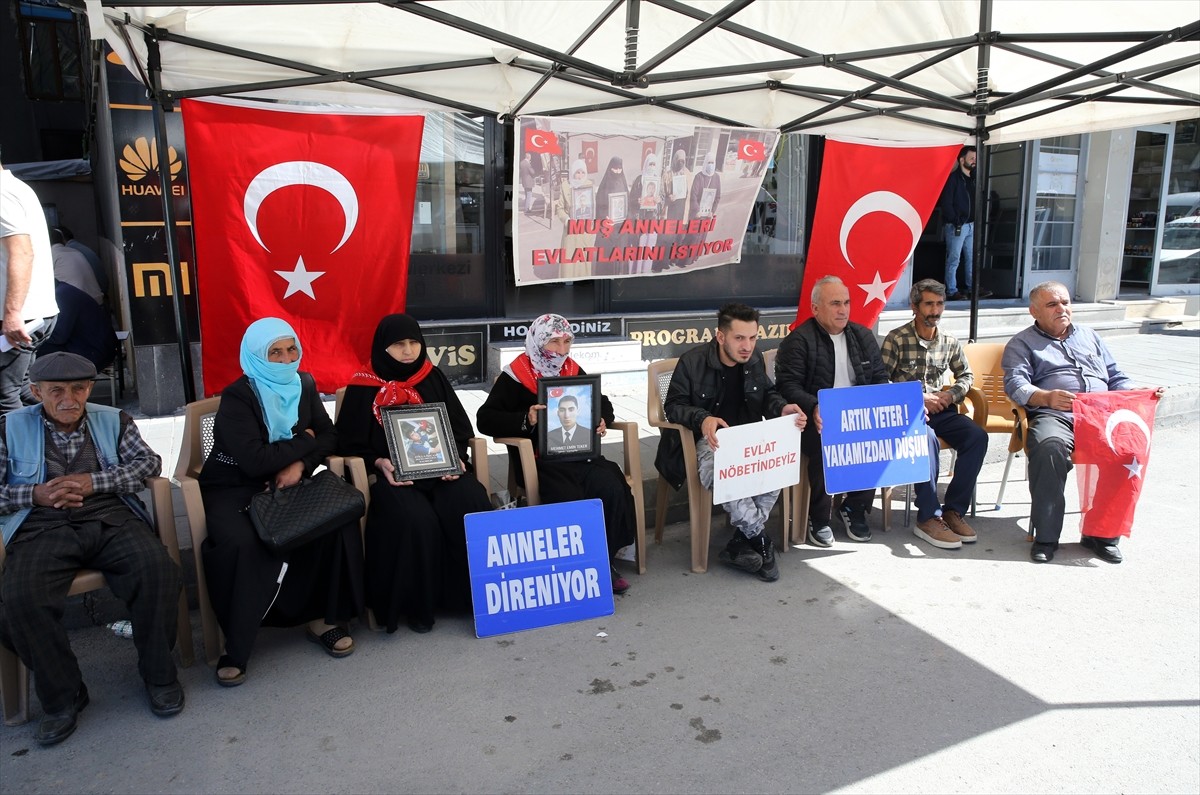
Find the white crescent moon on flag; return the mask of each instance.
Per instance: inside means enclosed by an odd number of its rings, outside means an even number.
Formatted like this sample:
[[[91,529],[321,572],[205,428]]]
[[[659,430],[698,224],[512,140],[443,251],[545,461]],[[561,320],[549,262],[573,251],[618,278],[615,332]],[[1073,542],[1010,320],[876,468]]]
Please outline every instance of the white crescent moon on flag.
[[[852,269],[855,267],[847,253],[847,240],[855,224],[870,212],[883,212],[894,216],[909,228],[912,242],[906,259],[911,256],[918,242],[923,226],[920,216],[912,205],[905,199],[896,193],[888,191],[876,191],[859,198],[847,211],[840,229],[840,245],[843,256]]]
[[[1126,422],[1133,424],[1141,430],[1148,443],[1150,436],[1150,430],[1141,416],[1129,409],[1118,409],[1109,416],[1105,426],[1105,436],[1108,446],[1116,453],[1112,438],[1113,431],[1119,423]]]
[[[742,157],[744,159],[749,159],[755,156],[752,150],[751,144],[748,142],[742,145],[741,151]]]
[[[342,174],[325,164],[309,161],[290,161],[273,165],[265,169],[252,179],[246,190],[243,209],[246,222],[255,239],[265,250],[269,251],[261,239],[257,226],[258,212],[263,201],[274,191],[290,185],[309,185],[323,189],[332,195],[341,205],[345,218],[344,232],[341,239],[332,251],[337,251],[348,240],[356,225],[359,209],[357,196],[352,185]]]
[[[535,133],[530,136],[530,143],[537,148],[543,148],[547,145],[543,134],[539,133]]]

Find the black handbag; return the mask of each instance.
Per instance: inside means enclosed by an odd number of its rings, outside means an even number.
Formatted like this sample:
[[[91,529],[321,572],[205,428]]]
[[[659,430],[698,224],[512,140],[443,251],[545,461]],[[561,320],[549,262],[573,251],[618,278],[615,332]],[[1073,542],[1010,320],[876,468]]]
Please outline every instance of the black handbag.
[[[251,521],[260,539],[274,551],[285,552],[310,542],[350,522],[358,521],[365,514],[365,501],[363,495],[355,488],[329,470],[323,470],[311,478],[302,480],[296,485],[257,494],[252,497],[248,509]]]

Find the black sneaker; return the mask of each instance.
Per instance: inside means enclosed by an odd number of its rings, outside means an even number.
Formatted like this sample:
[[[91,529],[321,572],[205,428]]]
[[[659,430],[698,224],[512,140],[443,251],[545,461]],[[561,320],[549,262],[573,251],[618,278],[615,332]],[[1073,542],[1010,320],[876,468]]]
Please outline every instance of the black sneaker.
[[[814,546],[825,548],[831,547],[834,539],[833,531],[827,524],[818,528],[809,527],[807,534],[808,543]]]
[[[773,582],[779,579],[780,573],[773,544],[770,538],[761,533],[752,540],[761,556],[762,566],[755,572],[760,579],[766,582]]]
[[[846,528],[846,533],[851,540],[858,542],[870,542],[872,534],[866,519],[865,511],[861,509],[854,509],[844,504],[839,509]]]
[[[735,532],[725,548],[719,552],[718,558],[723,562],[735,568],[751,573],[755,573],[762,569],[764,564],[763,556],[756,549],[754,543],[750,540],[739,530]]]

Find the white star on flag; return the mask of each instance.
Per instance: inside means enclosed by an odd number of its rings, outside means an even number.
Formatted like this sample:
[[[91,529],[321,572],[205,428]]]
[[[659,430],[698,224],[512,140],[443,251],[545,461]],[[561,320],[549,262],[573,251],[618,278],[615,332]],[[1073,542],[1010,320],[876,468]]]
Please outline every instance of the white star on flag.
[[[882,303],[886,303],[886,292],[890,287],[896,283],[896,280],[888,281],[882,281],[880,273],[877,269],[872,284],[859,284],[858,286],[866,292],[867,296],[864,302],[864,306],[868,304],[873,300],[878,300]]]
[[[1129,472],[1128,479],[1131,479],[1136,477],[1140,478],[1142,468],[1142,464],[1140,464],[1135,455],[1132,460],[1132,463],[1123,465]]]
[[[295,268],[291,271],[278,271],[274,272],[288,282],[288,286],[283,298],[285,299],[298,292],[303,292],[315,301],[315,295],[312,288],[312,282],[326,273],[324,272],[310,272],[306,270],[302,257],[299,257]]]

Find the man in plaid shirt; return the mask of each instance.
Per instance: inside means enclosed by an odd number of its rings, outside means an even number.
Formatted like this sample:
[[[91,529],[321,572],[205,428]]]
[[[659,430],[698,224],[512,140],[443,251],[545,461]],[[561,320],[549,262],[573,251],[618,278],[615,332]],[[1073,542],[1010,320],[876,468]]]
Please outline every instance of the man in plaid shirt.
[[[922,383],[929,427],[958,454],[954,475],[947,489],[944,504],[939,504],[936,489],[918,486],[916,493],[918,515],[913,534],[937,547],[952,548],[976,541],[976,533],[964,519],[988,445],[988,435],[972,420],[957,410],[972,385],[973,376],[960,343],[955,337],[938,329],[946,299],[946,288],[936,280],[926,279],[916,283],[910,290],[910,303],[915,316],[912,321],[889,332],[880,348],[883,362],[892,382],[916,381]],[[943,389],[947,371],[953,373],[955,379],[948,389]]]
[[[176,638],[181,578],[179,568],[149,526],[145,510],[136,497],[145,479],[161,472],[161,458],[145,443],[131,417],[118,409],[86,403],[97,371],[88,359],[63,351],[39,357],[29,369],[32,391],[41,403],[0,416],[0,523],[6,555],[0,591],[0,643],[15,652],[32,672],[44,715],[34,738],[41,746],[58,744],[75,731],[79,714],[90,700],[62,620],[69,587],[79,568],[101,570],[111,591],[129,607],[135,645],[151,711],[161,717],[172,717],[184,708],[184,695],[171,654]]]

